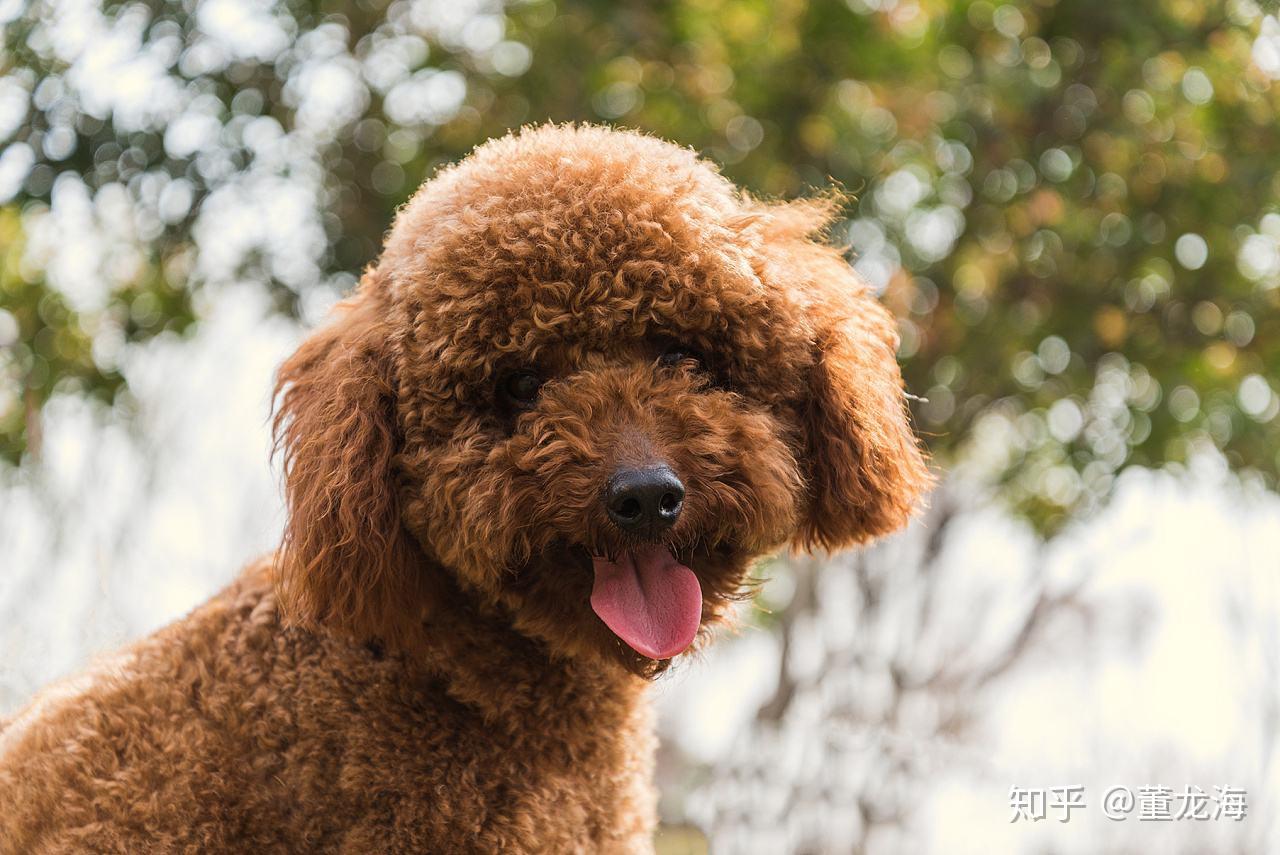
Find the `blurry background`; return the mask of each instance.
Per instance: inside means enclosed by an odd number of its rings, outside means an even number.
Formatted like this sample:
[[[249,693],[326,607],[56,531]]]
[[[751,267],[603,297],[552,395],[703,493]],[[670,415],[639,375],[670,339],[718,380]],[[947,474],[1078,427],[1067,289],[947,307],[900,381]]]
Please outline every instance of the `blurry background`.
[[[646,129],[696,148],[757,195],[789,198],[838,183],[857,197],[833,236],[901,319],[901,356],[921,431],[947,476],[928,513],[907,533],[858,555],[770,562],[764,595],[744,610],[741,631],[661,681],[662,852],[1278,852],[1280,848],[1280,395],[1280,23],[1266,0],[1019,0],[721,0],[509,2],[498,0],[151,0],[0,0],[5,52],[0,55],[0,715],[15,710],[36,687],[187,611],[276,541],[281,518],[266,429],[271,372],[374,255],[394,210],[426,176],[488,137],[542,119],[602,121]],[[1106,820],[1100,799],[1114,785],[1247,789],[1247,820],[1152,822]],[[1086,786],[1070,822],[1011,823],[1010,787]]]

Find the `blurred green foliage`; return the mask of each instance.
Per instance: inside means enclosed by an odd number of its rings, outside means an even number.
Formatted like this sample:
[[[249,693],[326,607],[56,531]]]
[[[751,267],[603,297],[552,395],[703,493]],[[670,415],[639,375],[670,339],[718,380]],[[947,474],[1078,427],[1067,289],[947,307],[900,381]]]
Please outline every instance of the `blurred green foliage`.
[[[851,244],[857,264],[902,319],[902,354],[920,428],[940,460],[1000,482],[1009,502],[1048,530],[1103,498],[1121,467],[1183,461],[1200,448],[1219,448],[1231,466],[1275,485],[1278,468],[1280,327],[1280,35],[1254,2],[989,0],[740,0],[473,2],[111,2],[77,24],[58,0],[35,0],[6,25],[0,101],[0,185],[14,173],[2,229],[6,262],[0,316],[0,455],[18,461],[35,410],[62,386],[111,399],[120,389],[121,346],[191,324],[198,290],[236,277],[264,282],[284,311],[304,313],[314,295],[344,288],[374,255],[393,210],[438,166],[511,127],[547,119],[605,121],[645,129],[695,147],[756,194],[784,198],[837,183],[857,197],[832,238]],[[70,301],[51,261],[58,246],[20,264],[21,232],[47,229],[64,196],[89,204],[99,225],[127,218],[128,263],[105,264],[101,288]],[[315,223],[312,232],[221,237],[236,198],[251,214],[291,188],[304,199],[297,221]],[[267,232],[289,217],[271,213]],[[63,251],[82,235],[61,234]]]

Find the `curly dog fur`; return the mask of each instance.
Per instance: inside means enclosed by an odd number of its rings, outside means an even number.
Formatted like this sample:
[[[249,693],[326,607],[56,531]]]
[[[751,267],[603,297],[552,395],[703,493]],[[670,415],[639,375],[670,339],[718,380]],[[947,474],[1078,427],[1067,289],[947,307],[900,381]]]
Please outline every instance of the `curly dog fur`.
[[[650,777],[654,745],[644,688],[670,659],[645,655],[644,632],[662,632],[695,649],[751,585],[751,561],[783,547],[836,549],[900,527],[930,480],[905,412],[893,321],[820,234],[836,211],[833,199],[770,204],[747,197],[692,152],[640,134],[593,127],[543,126],[489,142],[427,183],[398,215],[381,257],[329,324],[309,338],[280,370],[276,430],[284,455],[288,522],[281,549],[193,613],[77,679],[48,690],[0,732],[0,852],[651,852],[655,807]],[[636,505],[605,505],[620,471],[677,476],[684,496],[668,491],[646,530],[622,524]],[[697,587],[642,603],[627,592],[691,570]],[[663,605],[694,610],[687,638]],[[607,590],[606,576],[633,586]]]

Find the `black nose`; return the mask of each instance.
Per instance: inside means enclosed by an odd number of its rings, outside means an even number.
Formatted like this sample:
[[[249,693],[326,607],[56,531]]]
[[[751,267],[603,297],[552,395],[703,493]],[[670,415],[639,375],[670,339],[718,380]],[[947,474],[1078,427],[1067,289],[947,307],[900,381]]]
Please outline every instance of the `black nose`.
[[[673,525],[680,515],[685,494],[683,484],[669,467],[664,465],[641,469],[619,469],[611,478],[606,489],[605,504],[610,519],[622,530],[631,533],[657,534]]]

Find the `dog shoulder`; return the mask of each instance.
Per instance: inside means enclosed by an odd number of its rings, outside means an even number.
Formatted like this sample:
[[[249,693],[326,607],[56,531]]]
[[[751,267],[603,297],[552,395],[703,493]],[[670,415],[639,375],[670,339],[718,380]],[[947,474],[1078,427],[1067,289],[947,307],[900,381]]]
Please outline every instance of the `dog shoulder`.
[[[116,652],[101,657],[80,673],[48,686],[0,729],[0,839],[20,850],[113,847],[122,827],[155,828],[157,793],[172,789],[174,781],[191,781],[208,772],[210,782],[231,773],[216,767],[231,759],[218,745],[253,742],[239,739],[256,713],[254,699],[274,695],[269,686],[275,660],[282,657],[305,660],[314,641],[282,630],[265,561],[250,565],[231,585],[181,619]],[[103,825],[102,816],[122,820]]]

